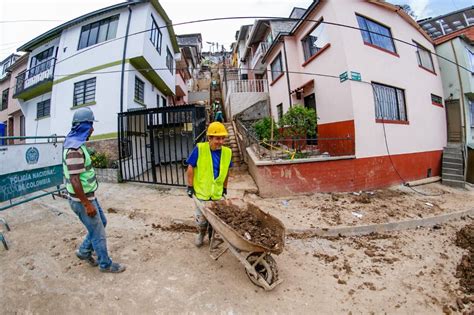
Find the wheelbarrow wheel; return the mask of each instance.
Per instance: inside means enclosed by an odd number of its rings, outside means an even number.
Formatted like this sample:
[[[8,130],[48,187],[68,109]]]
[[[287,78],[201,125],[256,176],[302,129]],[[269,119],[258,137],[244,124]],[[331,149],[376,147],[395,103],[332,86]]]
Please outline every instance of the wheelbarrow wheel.
[[[266,254],[263,258],[255,267],[256,272],[270,285],[278,280],[278,271],[276,262],[270,254]],[[245,259],[252,265],[257,261],[261,254],[262,253],[252,253]],[[246,273],[249,278],[253,284],[257,286],[262,287],[262,286],[254,276],[246,269]]]

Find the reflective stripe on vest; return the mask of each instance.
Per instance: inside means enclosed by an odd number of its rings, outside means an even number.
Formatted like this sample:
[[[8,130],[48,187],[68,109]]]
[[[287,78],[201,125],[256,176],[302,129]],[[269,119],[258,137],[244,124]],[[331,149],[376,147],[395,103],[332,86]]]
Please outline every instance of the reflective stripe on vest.
[[[194,169],[194,177],[193,184],[195,192],[197,198],[203,200],[220,200],[222,196],[224,182],[227,176],[232,156],[232,152],[230,148],[226,147],[222,147],[220,161],[218,178],[214,179],[213,162],[209,142],[197,143],[198,151],[198,156],[197,165]]]
[[[98,189],[98,184],[95,172],[92,166],[92,162],[88,151],[85,145],[82,145],[81,148],[83,152],[84,156],[84,163],[85,171],[79,174],[80,179],[83,190],[85,194],[93,192]],[[67,191],[72,194],[76,194],[75,193],[74,189],[70,181],[70,175],[66,163],[66,159],[69,149],[63,149],[63,168],[66,185]]]

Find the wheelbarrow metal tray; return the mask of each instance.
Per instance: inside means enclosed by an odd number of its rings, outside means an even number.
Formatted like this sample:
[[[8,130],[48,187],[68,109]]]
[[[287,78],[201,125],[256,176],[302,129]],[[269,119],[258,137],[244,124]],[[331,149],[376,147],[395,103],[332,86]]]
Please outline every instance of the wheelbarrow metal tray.
[[[265,247],[261,244],[255,243],[250,240],[248,240],[221,219],[208,207],[200,203],[201,210],[208,221],[212,226],[227,242],[240,251],[253,252],[268,252],[279,255],[283,251],[286,231],[282,222],[277,218],[261,210],[255,205],[251,203],[248,203],[248,210],[255,214],[262,223],[263,227],[268,227],[272,229],[278,229],[279,233],[279,238],[277,244],[272,248]],[[230,203],[230,201],[219,201],[213,206],[219,206],[219,203]]]

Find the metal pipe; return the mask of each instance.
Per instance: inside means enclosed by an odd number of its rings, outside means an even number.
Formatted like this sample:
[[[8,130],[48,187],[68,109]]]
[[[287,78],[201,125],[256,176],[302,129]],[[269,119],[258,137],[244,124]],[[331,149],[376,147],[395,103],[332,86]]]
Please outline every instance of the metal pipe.
[[[286,46],[284,38],[282,37],[283,46],[285,63],[286,71],[287,84],[288,88],[289,103],[289,107],[292,108],[291,91],[289,76],[288,66],[287,57]]]

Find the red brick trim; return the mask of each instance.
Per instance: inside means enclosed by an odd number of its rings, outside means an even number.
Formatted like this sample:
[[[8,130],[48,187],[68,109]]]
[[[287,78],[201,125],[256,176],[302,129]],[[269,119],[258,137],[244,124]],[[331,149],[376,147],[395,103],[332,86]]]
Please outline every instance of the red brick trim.
[[[307,60],[302,64],[302,67],[304,67],[316,58],[321,54],[328,48],[332,45],[329,43],[324,46],[316,53]]]
[[[402,124],[409,125],[409,121],[395,120],[388,120],[380,119],[376,119],[377,124],[378,123],[393,124]]]
[[[282,72],[279,76],[274,79],[270,84],[270,86],[273,86],[282,76],[283,78],[284,73]]]
[[[365,45],[382,51],[390,54],[399,58],[400,56],[398,54],[388,50],[372,44],[368,43],[366,43],[364,42]]]
[[[420,68],[428,72],[437,76],[436,72],[435,72],[420,65],[419,64],[419,68]]]

